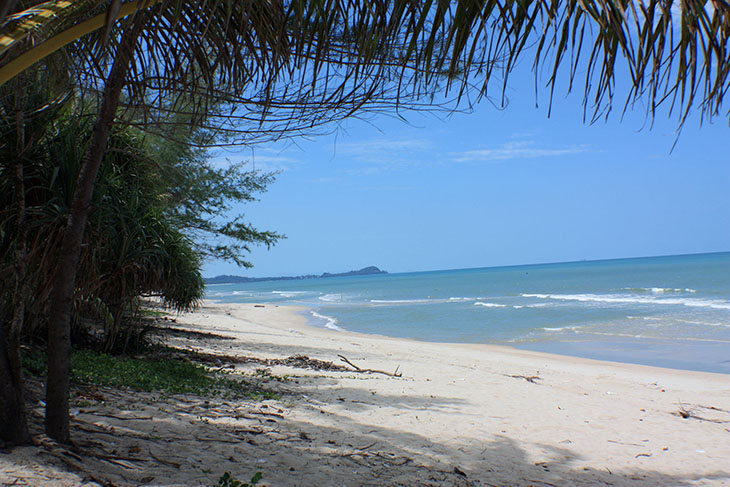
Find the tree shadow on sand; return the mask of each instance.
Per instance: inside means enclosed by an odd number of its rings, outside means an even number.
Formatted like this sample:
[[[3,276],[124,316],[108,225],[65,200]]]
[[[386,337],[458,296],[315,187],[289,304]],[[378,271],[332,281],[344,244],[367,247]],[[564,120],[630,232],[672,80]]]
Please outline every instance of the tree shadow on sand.
[[[187,395],[164,397],[154,394],[100,388],[75,409],[72,423],[75,446],[69,449],[44,439],[40,447],[19,449],[0,455],[4,477],[18,485],[54,485],[52,470],[75,469],[80,477],[110,486],[154,485],[161,486],[213,486],[225,471],[246,482],[259,468],[263,475],[262,484],[274,486],[529,486],[692,486],[701,478],[710,483],[730,482],[730,473],[722,470],[709,474],[674,476],[640,467],[612,472],[600,466],[585,466],[572,450],[548,445],[543,448],[545,460],[536,464],[522,445],[505,436],[445,440],[430,434],[427,423],[418,434],[367,422],[367,412],[386,404],[394,414],[415,414],[424,409],[458,409],[461,400],[445,397],[416,397],[377,394],[377,401],[369,392],[351,388],[339,390],[347,403],[331,397],[337,391],[318,392],[319,387],[331,387],[335,377],[318,377],[309,382],[283,384],[283,400],[206,399]],[[41,392],[38,384],[31,384],[29,404],[37,404]],[[34,432],[40,437],[41,419],[39,408],[32,413]],[[41,474],[28,467],[28,462],[49,467]],[[355,411],[357,415],[345,415],[345,410]]]

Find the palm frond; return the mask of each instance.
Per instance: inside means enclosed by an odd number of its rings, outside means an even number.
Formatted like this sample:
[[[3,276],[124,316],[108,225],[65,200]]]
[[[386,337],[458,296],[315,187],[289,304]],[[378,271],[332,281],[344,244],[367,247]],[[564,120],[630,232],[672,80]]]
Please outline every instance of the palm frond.
[[[15,40],[31,29],[47,30],[49,37],[34,47],[13,43],[0,64],[0,84],[48,53],[71,43],[74,60],[83,74],[81,82],[91,89],[102,89],[124,20],[109,23],[110,18],[127,16],[142,9],[150,13],[128,79],[128,102],[151,123],[163,120],[163,109],[182,106],[202,116],[223,99],[231,106],[228,129],[241,119],[253,119],[263,123],[283,106],[293,109],[285,114],[293,123],[308,111],[294,106],[305,107],[317,114],[305,118],[310,123],[335,119],[370,109],[398,110],[424,105],[435,89],[446,90],[452,108],[490,94],[488,88],[497,81],[503,90],[520,58],[532,58],[536,77],[546,66],[551,94],[564,78],[568,91],[581,84],[587,110],[593,110],[593,118],[610,110],[617,92],[616,76],[620,76],[626,106],[641,100],[651,115],[662,103],[677,111],[682,122],[696,105],[705,116],[717,115],[729,86],[730,3],[726,0],[510,0],[480,0],[407,2],[394,0],[363,2],[352,0],[285,1],[153,0],[103,3],[93,18],[79,10],[80,1],[65,8],[62,0],[53,0],[16,14],[18,23],[7,22],[2,34]],[[104,27],[111,33],[106,51],[98,50]],[[292,126],[284,125],[278,133],[283,134]],[[190,93],[198,95],[192,105]]]

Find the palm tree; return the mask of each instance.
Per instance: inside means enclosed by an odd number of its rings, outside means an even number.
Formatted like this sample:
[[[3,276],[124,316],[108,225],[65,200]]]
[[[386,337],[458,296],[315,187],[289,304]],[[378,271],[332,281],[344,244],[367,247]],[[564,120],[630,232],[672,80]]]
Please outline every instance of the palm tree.
[[[155,0],[80,2],[49,1],[33,11],[6,0],[0,12],[16,12],[6,18],[0,42],[6,49],[0,60],[0,84],[50,53],[67,46],[80,89],[100,94],[102,101],[90,144],[80,172],[53,279],[52,305],[49,317],[49,355],[46,426],[49,436],[68,441],[69,325],[76,266],[95,182],[112,125],[123,118],[119,112],[123,88],[127,88],[124,105],[148,126],[162,125],[172,111],[187,109],[201,121],[212,103],[225,103],[231,110],[212,121],[235,136],[239,120],[257,120],[260,130],[244,130],[234,142],[247,143],[259,137],[285,137],[365,110],[431,109],[429,96],[440,90],[452,97],[452,107],[488,95],[487,87],[499,73],[505,82],[518,60],[531,52],[536,72],[546,63],[551,73],[548,83],[554,87],[560,76],[567,76],[571,85],[583,71],[585,100],[598,115],[611,106],[616,74],[622,61],[631,79],[627,103],[646,99],[650,115],[665,100],[677,108],[682,122],[698,99],[703,114],[716,115],[728,86],[729,60],[730,6],[726,0],[699,1],[683,0],[677,8],[669,1],[600,0],[406,1],[384,0],[366,2],[351,0],[276,1],[234,0]]]

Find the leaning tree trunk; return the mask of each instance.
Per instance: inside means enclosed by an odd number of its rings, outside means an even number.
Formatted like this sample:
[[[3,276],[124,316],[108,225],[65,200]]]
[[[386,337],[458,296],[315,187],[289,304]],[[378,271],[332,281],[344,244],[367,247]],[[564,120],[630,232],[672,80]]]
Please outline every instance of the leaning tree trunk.
[[[20,373],[20,360],[18,342],[11,337],[11,332],[4,317],[0,317],[0,440],[5,443],[16,445],[31,444],[32,440],[28,428],[23,392],[22,377]]]
[[[13,296],[13,312],[9,327],[5,315],[0,317],[0,440],[7,443],[17,445],[33,443],[28,428],[25,405],[22,367],[19,338],[23,328],[27,290],[26,276],[28,263],[24,173],[24,161],[26,145],[22,98],[22,77],[19,76],[16,81],[15,94],[16,136],[16,166],[15,170],[16,212],[15,288]]]
[[[48,435],[62,442],[70,442],[69,417],[70,362],[71,343],[70,338],[71,318],[77,271],[83,238],[90,210],[97,173],[101,164],[119,103],[121,93],[134,52],[134,47],[144,24],[144,15],[138,13],[123,33],[114,62],[105,86],[99,114],[92,133],[90,143],[83,160],[73,196],[68,220],[63,234],[55,271],[53,276],[48,323],[48,369],[46,389],[46,411],[45,428]]]

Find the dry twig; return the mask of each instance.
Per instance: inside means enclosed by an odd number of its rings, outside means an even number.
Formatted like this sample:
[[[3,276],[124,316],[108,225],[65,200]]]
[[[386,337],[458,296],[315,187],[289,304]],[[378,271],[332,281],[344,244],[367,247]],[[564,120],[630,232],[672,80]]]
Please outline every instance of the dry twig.
[[[363,369],[355,365],[349,360],[344,356],[338,353],[338,357],[344,362],[354,368],[356,372],[365,373],[377,373],[392,377],[402,377],[402,372],[399,371],[400,366],[397,366],[394,372],[390,373],[385,371],[373,369]]]

